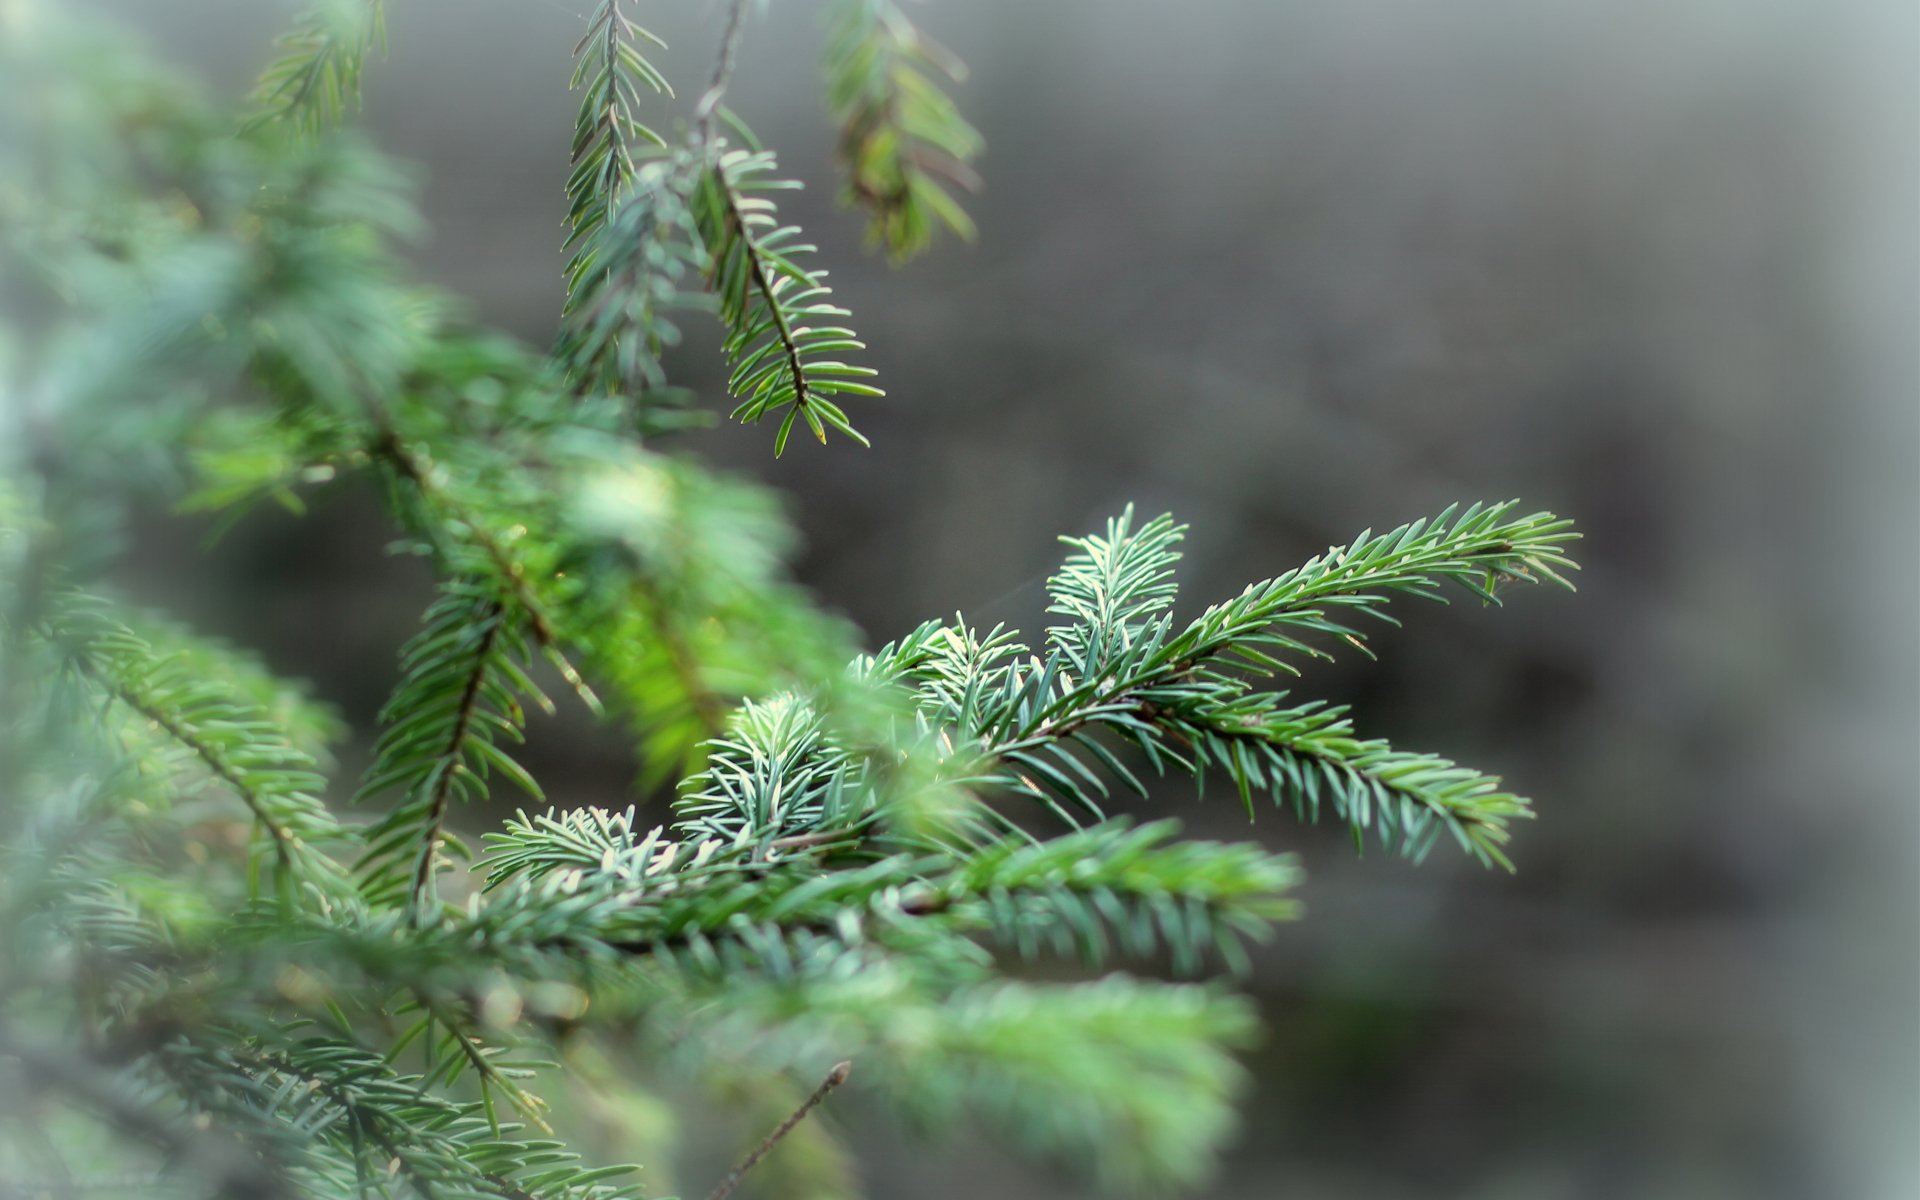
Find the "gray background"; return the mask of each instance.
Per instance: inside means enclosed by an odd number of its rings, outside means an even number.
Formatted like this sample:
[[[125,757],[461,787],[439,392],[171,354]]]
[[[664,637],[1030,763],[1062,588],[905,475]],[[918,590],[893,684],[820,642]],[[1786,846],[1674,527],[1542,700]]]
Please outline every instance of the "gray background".
[[[951,0],[922,9],[925,24],[974,68],[961,103],[988,138],[979,240],[896,272],[860,250],[858,221],[833,207],[832,135],[818,102],[814,6],[783,0],[750,27],[732,102],[811,188],[788,207],[817,239],[891,394],[855,415],[876,449],[799,444],[775,464],[767,429],[702,434],[700,451],[786,488],[809,541],[804,578],[878,641],[942,612],[1037,626],[1055,533],[1085,531],[1128,499],[1191,520],[1188,601],[1218,598],[1367,527],[1387,527],[1458,499],[1519,497],[1577,518],[1586,533],[1580,594],[1519,594],[1505,611],[1419,610],[1366,661],[1311,672],[1306,689],[1354,704],[1363,728],[1503,773],[1539,800],[1510,879],[1439,856],[1420,870],[1266,814],[1250,834],[1305,855],[1309,920],[1282,930],[1252,980],[1269,1024],[1242,1133],[1210,1197],[1908,1197],[1919,1193],[1920,988],[1916,805],[1915,493],[1919,22],[1910,4],[1743,0],[1355,0],[1349,3]],[[432,236],[413,249],[424,276],[468,297],[477,316],[545,345],[560,303],[557,250],[571,113],[566,60],[589,0],[391,0],[391,59],[369,69],[366,121],[387,149],[419,162]],[[217,550],[218,579],[151,568],[147,589],[266,652],[368,722],[424,593],[348,499],[306,524],[252,520]],[[906,1141],[856,1099],[842,1109],[876,1196],[1063,1196],[1070,1186],[975,1139],[936,1152]],[[176,60],[236,93],[262,61],[286,8],[250,0],[90,0],[144,28]],[[535,739],[563,801],[617,801],[626,751],[606,733],[563,726]],[[710,4],[662,2],[636,11],[674,47],[661,60],[688,106],[707,76],[720,16]],[[1169,801],[1198,833],[1250,837],[1235,803]],[[688,383],[715,384],[713,341],[694,337],[677,367]],[[194,532],[153,530],[144,561],[192,551]]]

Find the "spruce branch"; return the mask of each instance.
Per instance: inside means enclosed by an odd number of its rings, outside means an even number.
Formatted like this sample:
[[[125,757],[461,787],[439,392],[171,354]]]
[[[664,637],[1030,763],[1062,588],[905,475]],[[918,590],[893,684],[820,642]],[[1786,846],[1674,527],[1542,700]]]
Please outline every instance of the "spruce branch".
[[[251,664],[216,646],[196,643],[179,632],[156,626],[144,636],[99,599],[69,590],[51,598],[47,634],[62,650],[69,668],[144,724],[187,751],[205,772],[241,801],[271,845],[286,899],[298,882],[336,891],[345,875],[324,849],[343,832],[319,796],[325,786],[312,753],[296,744],[265,698],[280,706],[299,703]]]
[[[600,0],[573,52],[576,61],[569,87],[582,91],[571,149],[571,172],[567,185],[570,233],[565,244],[570,250],[588,239],[615,215],[635,174],[635,152],[644,145],[664,145],[658,134],[635,117],[643,88],[670,97],[674,94],[666,79],[641,53],[642,44],[664,49],[666,44],[631,20],[623,10],[623,0]],[[568,271],[570,278],[583,273],[578,256]]]
[[[847,176],[844,199],[868,211],[870,241],[885,247],[896,261],[910,258],[929,247],[942,226],[966,241],[975,238],[976,227],[951,192],[977,190],[981,181],[970,165],[985,146],[980,133],[964,119],[940,83],[964,81],[965,64],[915,27],[893,0],[834,0],[826,10],[825,70],[828,105],[840,129],[839,154]]]
[[[825,356],[865,348],[852,330],[836,323],[851,313],[833,303],[822,272],[803,267],[798,259],[816,248],[798,241],[800,229],[780,224],[774,204],[763,193],[799,186],[777,177],[771,152],[715,146],[693,194],[692,213],[708,256],[708,280],[718,298],[720,315],[728,333],[722,347],[731,369],[727,390],[739,401],[731,416],[749,425],[784,411],[775,440],[775,456],[782,453],[798,418],[824,443],[828,426],[864,445],[869,445],[831,396],[880,397],[883,391],[862,381],[877,372]]]
[[[256,113],[248,122],[250,128],[283,121],[310,135],[339,122],[348,108],[358,103],[362,69],[369,51],[385,52],[384,0],[316,0],[299,22],[275,43],[279,54],[262,73],[250,98]]]
[[[367,831],[360,865],[368,894],[377,899],[404,898],[410,912],[423,919],[432,908],[434,879],[445,851],[464,858],[466,847],[445,828],[450,803],[484,795],[489,775],[497,771],[538,799],[540,787],[499,745],[500,740],[521,741],[524,721],[521,696],[547,708],[551,705],[523,671],[527,645],[516,618],[498,592],[481,584],[456,580],[442,584],[442,594],[428,610],[424,626],[402,652],[403,678],[380,716],[384,727],[357,797],[365,801],[393,790],[401,800]]]

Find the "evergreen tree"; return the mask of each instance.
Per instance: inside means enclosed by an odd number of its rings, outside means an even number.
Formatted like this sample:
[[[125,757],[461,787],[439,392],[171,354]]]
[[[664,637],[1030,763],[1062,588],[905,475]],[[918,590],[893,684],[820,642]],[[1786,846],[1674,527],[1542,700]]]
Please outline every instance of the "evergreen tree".
[[[0,485],[0,929],[0,1075],[8,1079],[0,1195],[111,1187],[141,1196],[608,1198],[660,1193],[661,1178],[569,1147],[594,1113],[651,1112],[650,1078],[691,1078],[764,1114],[778,1151],[824,1196],[855,1188],[827,1129],[796,1120],[848,1075],[921,1129],[977,1120],[1120,1187],[1161,1187],[1202,1177],[1230,1129],[1250,1006],[1209,976],[1243,969],[1247,944],[1295,913],[1291,858],[1107,815],[1115,788],[1148,796],[1148,774],[1225,778],[1251,813],[1265,799],[1419,858],[1444,841],[1493,866],[1529,803],[1480,772],[1358,734],[1342,710],[1260,686],[1340,643],[1359,650],[1393,598],[1498,600],[1510,583],[1563,582],[1569,523],[1507,503],[1464,506],[1335,548],[1187,617],[1174,612],[1181,524],[1128,511],[1067,544],[1041,637],[933,620],[868,655],[791,580],[792,533],[765,490],[707,469],[683,447],[711,400],[675,388],[662,363],[677,326],[710,309],[722,324],[733,419],[772,426],[772,448],[857,433],[858,402],[880,395],[856,334],[777,198],[791,183],[724,101],[749,6],[732,3],[711,80],[676,130],[655,42],[621,0],[600,0],[577,51],[564,314],[547,353],[471,325],[450,300],[403,278],[392,245],[416,224],[402,172],[341,124],[383,39],[380,0],[329,0],[287,34],[242,112],[211,102],[131,49],[40,4],[0,8],[1,238],[17,317],[0,334],[5,473]],[[431,562],[439,591],[399,658],[372,761],[347,805],[329,755],[341,718],[241,650],[144,610],[108,582],[127,508],[160,500],[228,518],[351,478],[377,482],[400,550]],[[960,205],[981,140],[942,89],[960,68],[889,0],[830,0],[825,84],[852,204],[896,260],[973,228]],[[516,759],[530,706],[626,725],[648,784],[678,783],[667,819],[569,805],[563,781],[537,781]],[[527,808],[474,845],[463,834],[476,801],[517,795]],[[1083,982],[1038,981],[1010,968],[1037,955],[1079,958]]]

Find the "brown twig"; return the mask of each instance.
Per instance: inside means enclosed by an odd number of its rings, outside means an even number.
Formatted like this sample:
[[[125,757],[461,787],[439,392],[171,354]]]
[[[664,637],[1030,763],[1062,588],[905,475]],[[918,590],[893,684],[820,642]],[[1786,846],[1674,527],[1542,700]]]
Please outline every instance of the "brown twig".
[[[843,1061],[834,1066],[823,1081],[806,1100],[751,1152],[723,1178],[706,1200],[725,1200],[732,1195],[746,1174],[756,1165],[817,1106],[823,1101],[829,1092],[846,1081],[853,1067],[850,1061]]]
[[[710,151],[713,146],[719,109],[734,68],[745,20],[746,0],[732,0],[715,70],[710,86],[699,102],[696,111],[700,142]]]

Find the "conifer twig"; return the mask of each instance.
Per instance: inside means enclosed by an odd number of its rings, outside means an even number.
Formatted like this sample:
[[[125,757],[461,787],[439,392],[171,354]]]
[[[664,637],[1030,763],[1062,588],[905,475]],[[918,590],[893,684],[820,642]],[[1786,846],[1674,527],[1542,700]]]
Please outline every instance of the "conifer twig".
[[[732,74],[744,28],[746,0],[732,0],[713,77],[708,89],[697,105],[696,116],[699,123],[699,140],[703,147],[712,150],[720,105]]]
[[[842,1061],[834,1066],[822,1082],[804,1102],[720,1181],[706,1200],[725,1200],[732,1195],[746,1174],[774,1149],[778,1142],[793,1130],[832,1090],[846,1081],[851,1073],[852,1065],[850,1061]]]
[[[503,605],[496,601],[490,608],[480,643],[474,654],[474,665],[459,696],[451,730],[441,756],[446,765],[435,778],[426,824],[421,837],[409,892],[409,911],[417,917],[425,912],[440,850],[443,844],[447,810],[466,747],[474,716],[487,681],[492,650],[506,619]]]
[[[369,450],[388,461],[416,490],[426,505],[440,507],[446,516],[459,523],[511,589],[516,602],[527,618],[528,628],[549,661],[585,705],[596,711],[600,705],[596,694],[562,649],[561,637],[527,577],[523,565],[514,559],[474,513],[470,513],[432,479],[430,468],[409,451],[391,425],[383,424]]]

